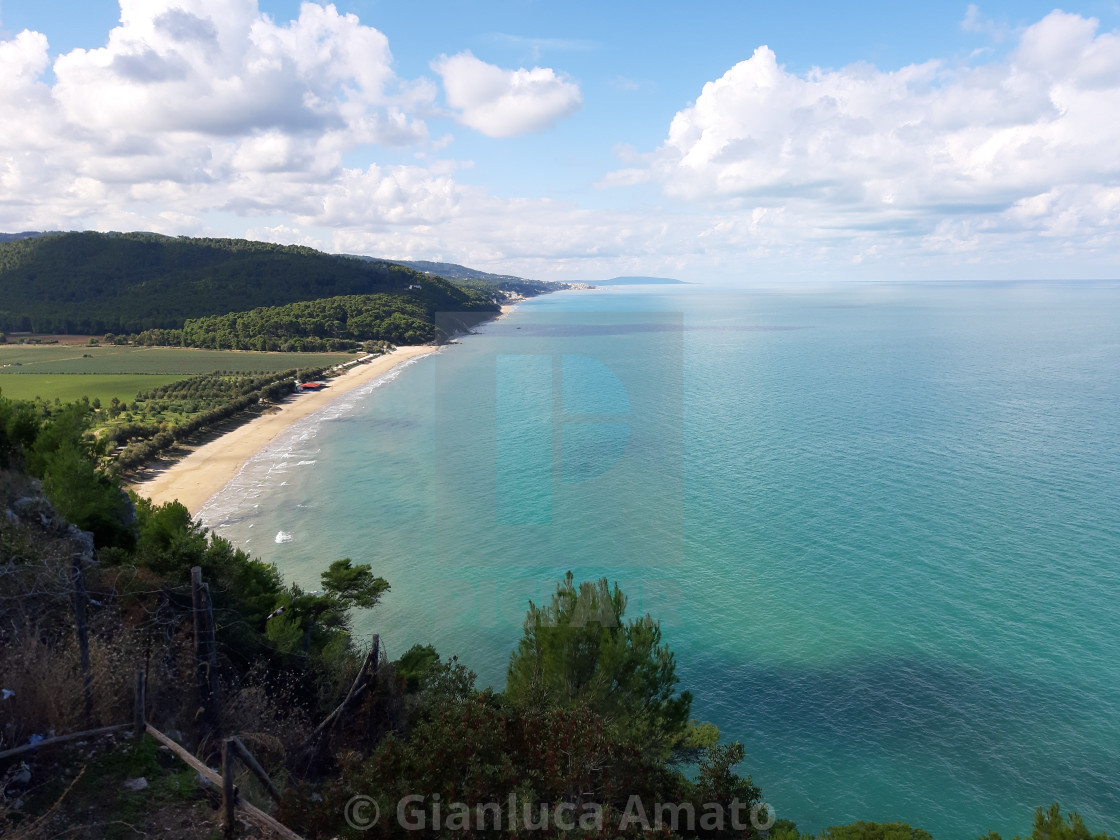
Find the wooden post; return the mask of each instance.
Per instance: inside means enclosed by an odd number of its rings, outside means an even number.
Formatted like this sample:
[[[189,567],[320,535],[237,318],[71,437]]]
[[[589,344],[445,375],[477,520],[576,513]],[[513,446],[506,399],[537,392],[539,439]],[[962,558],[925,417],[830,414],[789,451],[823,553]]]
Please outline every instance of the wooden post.
[[[221,737],[221,719],[220,676],[218,668],[216,634],[212,601],[208,584],[203,582],[202,591],[205,607],[207,642],[207,674],[209,681],[210,717],[215,735]]]
[[[169,749],[208,782],[217,786],[223,785],[223,779],[183,747],[155,728],[149,723],[146,728],[147,733]],[[302,840],[301,837],[247,801],[242,800],[237,803],[251,821],[266,828],[274,835],[286,840]],[[118,728],[128,728],[129,724],[125,725]],[[77,736],[67,736],[72,738]]]
[[[203,582],[200,566],[191,569],[192,600],[196,665],[196,680],[202,714],[201,739],[212,736],[220,737],[220,703],[215,636],[212,605],[207,584]]]
[[[87,595],[82,567],[84,555],[76,551],[72,556],[73,605],[79,646],[80,664],[83,677],[83,684],[86,726],[92,726],[93,708],[92,675],[90,658],[86,612]]]
[[[234,815],[237,792],[233,782],[233,772],[234,750],[231,743],[231,739],[227,739],[222,742],[221,757],[223,829],[226,837],[233,837],[236,825]]]
[[[235,750],[237,756],[250,771],[254,773],[265,786],[274,801],[280,802],[281,794],[266,772],[238,738],[234,737],[228,740]]]
[[[133,736],[135,740],[139,740],[144,736],[146,725],[145,700],[146,688],[146,680],[144,671],[138,669],[136,673],[136,682],[134,715]]]

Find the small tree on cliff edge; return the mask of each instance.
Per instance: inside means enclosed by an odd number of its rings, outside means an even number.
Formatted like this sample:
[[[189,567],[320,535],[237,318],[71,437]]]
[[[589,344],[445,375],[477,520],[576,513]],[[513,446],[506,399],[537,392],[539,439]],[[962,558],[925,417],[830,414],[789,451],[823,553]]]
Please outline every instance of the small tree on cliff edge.
[[[677,694],[674,656],[661,642],[660,625],[649,616],[623,623],[627,600],[616,585],[612,591],[606,579],[576,585],[569,571],[547,607],[530,604],[523,635],[508,667],[506,695],[517,705],[567,707],[586,703],[631,743],[640,744],[666,758],[688,729],[692,696],[688,691]]]

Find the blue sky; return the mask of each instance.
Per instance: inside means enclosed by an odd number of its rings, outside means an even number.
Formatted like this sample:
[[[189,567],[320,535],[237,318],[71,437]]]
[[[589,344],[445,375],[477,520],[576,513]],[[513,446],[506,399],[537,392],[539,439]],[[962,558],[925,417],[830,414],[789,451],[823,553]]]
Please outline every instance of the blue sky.
[[[0,230],[48,229],[155,230],[170,234],[243,236],[396,258],[439,259],[545,279],[593,280],[620,273],[720,279],[1120,277],[1120,4],[1111,0],[1062,8],[1032,2],[969,4],[702,3],[380,2],[369,0],[322,5],[248,0],[125,0],[121,3],[0,0],[0,124],[15,127],[0,134]]]

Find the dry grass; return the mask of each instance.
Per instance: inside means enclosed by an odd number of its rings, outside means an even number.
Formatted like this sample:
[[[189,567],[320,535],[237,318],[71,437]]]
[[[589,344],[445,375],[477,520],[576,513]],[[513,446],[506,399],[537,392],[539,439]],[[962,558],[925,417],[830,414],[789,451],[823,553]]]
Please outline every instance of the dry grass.
[[[70,657],[28,634],[21,633],[15,638],[7,637],[0,659],[0,670],[3,674],[3,688],[12,693],[0,706],[0,747],[9,748],[26,743],[33,736],[48,737],[82,729],[84,724],[84,701],[83,682],[76,657]]]
[[[266,678],[263,668],[255,667],[235,686],[223,685],[222,723],[225,733],[239,738],[278,784],[282,783],[286,762],[309,737],[315,725],[308,715],[295,683],[287,683],[276,677]]]

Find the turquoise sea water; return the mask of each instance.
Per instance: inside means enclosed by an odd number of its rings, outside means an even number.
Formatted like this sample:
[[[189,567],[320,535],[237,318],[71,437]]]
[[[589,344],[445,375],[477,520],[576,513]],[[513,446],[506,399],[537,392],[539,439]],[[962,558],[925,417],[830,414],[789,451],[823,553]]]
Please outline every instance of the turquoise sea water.
[[[1120,831],[1120,284],[852,284],[743,292],[709,287],[641,287],[555,294],[520,304],[510,315],[293,429],[263,453],[203,512],[207,523],[313,590],[320,570],[340,556],[371,563],[393,586],[383,605],[358,620],[362,632],[379,632],[393,658],[418,641],[458,655],[487,682],[500,687],[528,599],[544,600],[565,571],[620,580],[633,614],[648,611],[661,620],[683,684],[695,693],[694,711],[746,745],[748,771],[779,814],[810,830],[857,819],[910,821],[944,840],[1029,830],[1033,808],[1058,799],[1097,830]]]

